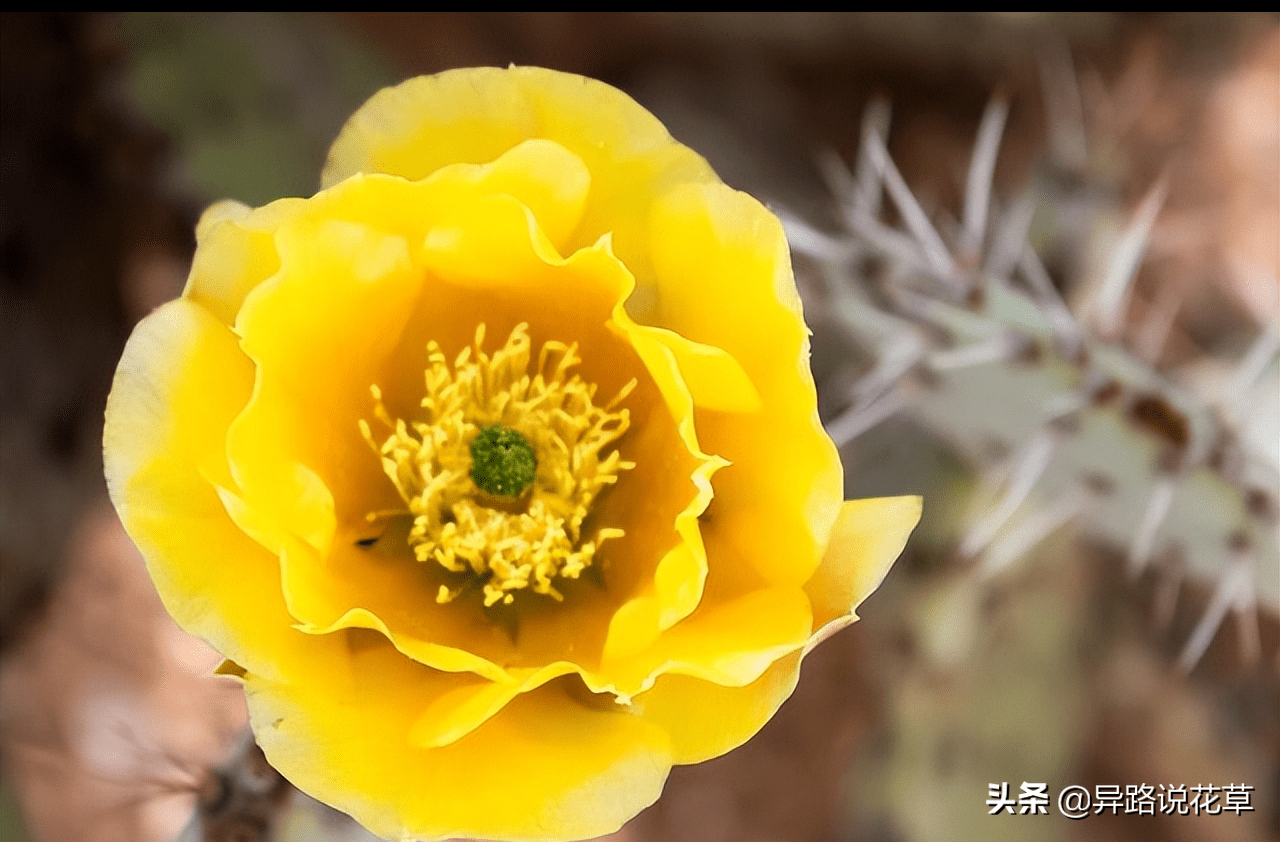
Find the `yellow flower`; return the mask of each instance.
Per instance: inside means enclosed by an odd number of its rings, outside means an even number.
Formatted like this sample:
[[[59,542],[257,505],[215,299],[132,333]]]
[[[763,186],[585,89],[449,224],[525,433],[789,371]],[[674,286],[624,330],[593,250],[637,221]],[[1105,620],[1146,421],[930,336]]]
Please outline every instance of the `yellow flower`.
[[[109,490],[172,615],[228,657],[221,671],[244,681],[255,734],[271,762],[297,786],[390,838],[576,839],[611,832],[657,798],[671,766],[711,759],[749,740],[794,689],[802,654],[854,618],[853,609],[880,581],[919,517],[918,497],[842,502],[841,463],[817,416],[805,328],[780,223],[756,201],[721,184],[707,164],[626,95],[595,80],[534,68],[447,71],[379,92],[350,120],[333,147],[319,194],[253,209],[225,202],[205,212],[186,292],[141,322],[126,347],[107,407],[105,450]]]

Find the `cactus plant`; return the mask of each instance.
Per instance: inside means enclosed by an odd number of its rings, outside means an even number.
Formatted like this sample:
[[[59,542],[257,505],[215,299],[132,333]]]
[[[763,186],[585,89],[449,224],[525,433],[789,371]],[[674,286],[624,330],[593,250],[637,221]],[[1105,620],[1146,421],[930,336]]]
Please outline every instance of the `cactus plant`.
[[[1129,292],[1165,195],[1165,179],[1155,182],[1119,232],[1097,223],[1094,230],[1111,235],[1110,255],[1099,271],[1063,281],[1076,294],[1070,306],[1050,277],[1036,249],[1033,221],[1051,197],[1033,187],[1003,205],[992,194],[992,177],[1009,104],[996,96],[983,116],[974,146],[960,219],[934,224],[887,153],[888,106],[873,102],[864,115],[860,152],[851,172],[832,154],[822,162],[845,230],[830,234],[792,215],[787,230],[830,328],[859,350],[871,364],[852,357],[827,375],[826,398],[843,404],[827,428],[842,447],[894,414],[904,413],[973,462],[983,480],[956,546],[960,562],[979,584],[997,576],[1068,521],[1122,552],[1132,576],[1152,566],[1160,572],[1166,612],[1184,575],[1208,584],[1214,593],[1180,653],[1179,666],[1193,669],[1229,612],[1240,620],[1244,658],[1258,657],[1257,610],[1278,611],[1277,534],[1277,332],[1275,324],[1263,327],[1217,395],[1203,395],[1150,364],[1152,342],[1123,335]]]

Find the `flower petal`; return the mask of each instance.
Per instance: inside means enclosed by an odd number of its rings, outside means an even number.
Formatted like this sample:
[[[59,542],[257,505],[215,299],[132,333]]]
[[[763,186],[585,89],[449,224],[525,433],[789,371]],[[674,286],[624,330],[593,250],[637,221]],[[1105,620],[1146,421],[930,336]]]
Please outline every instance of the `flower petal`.
[[[569,150],[554,141],[543,139],[529,139],[505,152],[492,163],[480,165],[453,165],[436,172],[430,179],[434,188],[457,191],[460,196],[506,195],[514,199],[534,216],[541,230],[556,249],[563,249],[579,224],[591,188],[591,175],[585,164]]]
[[[757,680],[744,686],[726,686],[697,677],[668,673],[659,676],[651,689],[636,697],[635,706],[645,718],[662,726],[672,737],[674,764],[698,763],[729,751],[750,739],[792,693],[797,682],[801,658],[819,642],[857,619],[854,610],[879,584],[892,562],[899,556],[921,513],[921,499],[910,496],[849,501],[843,505],[827,552],[812,580],[804,587],[813,604],[813,625],[817,630],[803,649],[791,652],[770,665]]]
[[[257,366],[254,394],[228,431],[228,453],[235,482],[249,508],[280,532],[305,539],[323,555],[329,550],[339,513],[386,497],[357,426],[369,388],[369,371],[391,355],[423,281],[412,265],[404,239],[349,220],[290,218],[275,234],[282,262],[279,273],[249,294],[235,322],[244,351]],[[344,481],[328,487],[323,480],[338,474]],[[348,341],[362,350],[352,355]]]
[[[725,686],[741,686],[754,682],[778,659],[804,646],[812,628],[812,613],[808,597],[800,588],[782,587],[755,591],[730,599],[705,599],[693,614],[650,640],[643,648],[619,645],[614,652],[608,652],[598,672],[584,671],[583,679],[595,692],[611,691],[626,700],[651,688],[660,675],[678,673]]]
[[[107,404],[104,435],[104,460],[109,492],[127,531],[141,550],[165,606],[184,629],[208,641],[226,656],[269,676],[277,675],[278,661],[288,657],[303,636],[293,630],[281,596],[277,561],[231,522],[212,483],[230,483],[225,454],[225,429],[247,399],[252,385],[253,367],[237,346],[235,336],[208,311],[181,298],[163,305],[139,324],[127,343]]]
[[[520,287],[527,288],[538,286],[554,268],[563,263],[554,245],[539,226],[536,218],[528,208],[510,196],[495,194],[476,197],[459,198],[449,210],[431,229],[424,241],[423,266],[437,278],[447,283],[486,288]]]
[[[434,748],[449,745],[466,736],[485,723],[518,696],[536,689],[556,678],[576,672],[576,666],[563,660],[539,669],[514,670],[508,680],[486,680],[478,677],[459,686],[432,702],[415,720],[409,735],[410,744],[423,748]]]
[[[650,646],[665,629],[669,628],[689,613],[700,599],[706,572],[706,557],[694,522],[691,535],[686,535],[686,541],[671,549],[659,563],[651,584],[620,607],[611,619],[602,654],[605,663],[637,654]]]
[[[697,763],[717,757],[743,744],[756,734],[793,692],[798,681],[802,653],[795,651],[773,662],[758,679],[745,686],[727,687],[687,675],[667,674],[659,677],[653,687],[637,698],[633,706],[647,720],[662,727],[672,740],[673,763],[680,765]]]
[[[740,363],[759,393],[760,413],[732,414],[700,409],[695,418],[702,448],[733,463],[715,478],[716,497],[703,524],[704,540],[713,556],[724,548],[738,564],[711,564],[711,575],[741,579],[740,591],[754,578],[773,584],[803,585],[816,568],[843,495],[842,471],[835,447],[823,430],[816,409],[816,394],[808,367],[808,336],[791,272],[787,243],[778,220],[751,197],[719,184],[689,184],[670,190],[655,203],[650,220],[649,240],[655,273],[652,289],[639,288],[632,300],[644,304],[630,309],[639,321],[667,328],[694,342],[722,349]]]
[[[197,227],[197,249],[183,296],[202,305],[226,325],[232,325],[245,298],[252,289],[278,271],[279,262],[273,237],[275,230],[283,220],[298,212],[306,203],[301,199],[282,199],[258,209],[251,209],[237,202],[225,201],[214,204],[204,212]]]
[[[347,632],[353,642],[346,653],[327,649],[295,665],[295,673],[279,683],[248,674],[244,677],[253,728],[270,762],[302,790],[353,815],[374,833],[389,839],[438,839],[462,835],[515,840],[557,840],[587,838],[611,832],[658,797],[670,766],[670,742],[663,729],[611,702],[601,706],[574,694],[572,678],[552,682],[522,694],[478,728],[445,746],[426,747],[412,740],[414,725],[431,703],[475,678],[439,673],[410,661],[376,640],[362,647],[358,632]]]
[[[751,413],[761,410],[761,399],[754,385],[741,365],[732,355],[720,348],[692,341],[669,330],[651,327],[646,329],[654,339],[672,351],[678,361],[678,367],[696,406],[703,409],[725,412]]]
[[[848,500],[842,506],[821,564],[805,588],[813,604],[816,633],[808,649],[856,619],[855,608],[880,585],[889,568],[901,553],[922,512],[922,499],[916,496]]]
[[[640,453],[689,453],[696,461],[690,478],[697,492],[672,519],[681,540],[665,552],[654,571],[612,617],[601,655],[602,661],[607,662],[634,655],[650,645],[658,636],[694,611],[702,600],[708,565],[698,519],[705,511],[713,496],[711,477],[726,464],[722,459],[707,456],[700,451],[693,424],[693,399],[682,375],[685,359],[692,354],[688,344],[670,341],[670,335],[637,324],[630,319],[620,301],[615,307],[611,324],[617,332],[627,338],[653,378],[666,406],[671,410],[682,447],[675,449],[647,448]],[[639,483],[628,483],[628,487],[639,487]]]
[[[646,287],[651,275],[648,235],[649,210],[652,200],[677,184],[719,182],[704,158],[674,140],[658,120],[623,92],[596,80],[534,67],[458,69],[415,79],[378,92],[351,117],[332,147],[321,183],[328,187],[356,173],[380,172],[421,179],[449,164],[488,162],[528,139],[551,139],[577,156],[591,173],[591,189],[580,224],[561,252],[567,254],[611,233],[616,254]]]

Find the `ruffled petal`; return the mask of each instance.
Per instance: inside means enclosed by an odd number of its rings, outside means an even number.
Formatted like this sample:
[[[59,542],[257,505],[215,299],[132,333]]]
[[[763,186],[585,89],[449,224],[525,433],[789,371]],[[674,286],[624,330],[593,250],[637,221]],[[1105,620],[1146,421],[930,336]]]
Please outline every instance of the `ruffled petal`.
[[[671,764],[670,741],[665,730],[612,702],[593,699],[575,688],[576,678],[552,681],[520,695],[474,730],[444,745],[430,746],[414,738],[415,723],[436,703],[476,678],[437,672],[406,659],[386,645],[349,631],[332,637],[352,636],[345,651],[322,647],[282,681],[269,681],[248,673],[244,677],[252,725],[269,761],[304,791],[351,814],[374,833],[389,839],[438,839],[461,836],[515,840],[557,840],[587,838],[612,832],[659,796]]]
[[[580,158],[591,174],[591,190],[578,228],[560,250],[566,255],[610,233],[615,252],[646,289],[652,276],[648,229],[650,204],[674,185],[719,182],[706,160],[673,139],[662,124],[627,95],[599,81],[535,67],[462,69],[416,78],[377,93],[351,117],[332,147],[321,183],[327,187],[358,173],[386,172],[412,179],[423,178],[452,163],[486,163],[532,137],[554,141]]]
[[[277,271],[279,264],[273,234],[282,221],[297,213],[306,203],[301,199],[282,199],[256,210],[234,201],[225,201],[214,204],[204,212],[197,226],[197,248],[183,297],[199,303],[226,325],[232,325],[245,298],[254,288]]]
[[[696,763],[716,757],[746,742],[765,724],[795,689],[802,657],[816,645],[858,618],[854,610],[880,583],[891,564],[899,556],[921,513],[921,498],[910,496],[849,501],[843,505],[822,563],[805,589],[812,603],[814,633],[800,650],[793,651],[771,663],[757,679],[744,686],[723,686],[723,682],[706,679],[706,672],[697,676],[666,673],[635,700],[634,708],[650,721],[662,726],[672,738],[674,764]]]
[[[702,526],[709,554],[724,552],[738,563],[711,565],[711,576],[739,580],[725,586],[741,592],[757,582],[802,585],[815,571],[843,496],[842,468],[834,445],[823,430],[816,410],[816,393],[808,366],[808,337],[793,279],[785,236],[776,218],[751,197],[719,184],[689,184],[668,191],[655,203],[650,220],[649,241],[655,272],[652,288],[640,287],[632,302],[643,301],[643,309],[630,308],[639,321],[664,327],[692,341],[722,349],[740,364],[758,391],[761,411],[743,415],[700,409],[695,416],[701,446],[733,464],[716,478],[716,495]]]
[[[282,261],[280,271],[249,294],[234,325],[245,353],[257,365],[253,396],[228,431],[228,452],[235,483],[248,508],[277,532],[269,548],[278,551],[287,533],[304,540],[324,556],[331,546],[339,514],[387,498],[357,425],[367,399],[371,371],[377,371],[393,351],[421,288],[422,278],[410,261],[408,244],[402,238],[350,220],[296,217],[283,224],[275,236]]]
[[[564,249],[580,222],[591,188],[591,174],[579,157],[558,143],[544,139],[530,139],[505,152],[493,162],[479,165],[454,165],[440,170],[429,178],[434,189],[454,191],[460,197],[469,196],[500,195],[513,198],[537,220],[538,227],[558,251]]]
[[[696,677],[677,674],[666,674],[659,677],[653,687],[634,700],[633,708],[648,721],[660,726],[670,736],[674,764],[681,765],[697,763],[717,757],[745,743],[763,727],[796,688],[802,654],[797,650],[776,660],[753,682],[744,686],[725,687]]]
[[[163,305],[138,325],[127,344],[110,393],[105,417],[104,454],[108,490],[127,531],[141,550],[165,607],[185,630],[208,641],[223,654],[268,676],[277,676],[280,663],[294,655],[304,636],[293,630],[281,596],[277,560],[230,521],[214,485],[230,481],[225,454],[225,431],[246,400],[252,385],[252,364],[240,351],[230,330],[197,304],[181,299]]]
[[[803,647],[812,630],[812,613],[809,600],[800,588],[783,587],[753,591],[732,599],[705,599],[693,614],[649,640],[642,649],[622,648],[607,654],[598,672],[585,671],[582,678],[594,690],[611,692],[626,700],[651,688],[660,675],[675,673],[694,677],[724,686],[742,686],[755,681],[778,659]]]
[[[464,683],[432,702],[415,720],[409,734],[409,743],[422,748],[435,748],[449,745],[466,736],[485,723],[521,694],[536,690],[551,680],[576,672],[577,666],[561,660],[538,669],[514,670],[502,680],[486,680],[478,677]]]
[[[915,496],[848,500],[842,506],[821,564],[805,588],[813,604],[816,633],[808,648],[857,619],[855,608],[879,586],[891,565],[901,553],[922,512],[922,499]]]
[[[645,330],[654,341],[667,348],[675,357],[682,378],[685,382],[694,404],[701,409],[739,413],[751,413],[759,411],[762,406],[760,395],[743,367],[732,355],[720,348],[692,341],[670,330],[649,327]]]

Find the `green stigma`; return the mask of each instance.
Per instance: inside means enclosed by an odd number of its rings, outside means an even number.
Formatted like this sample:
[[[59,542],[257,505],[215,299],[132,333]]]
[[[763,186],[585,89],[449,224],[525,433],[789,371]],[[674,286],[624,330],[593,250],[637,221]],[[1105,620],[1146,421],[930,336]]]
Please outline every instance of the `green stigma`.
[[[496,496],[517,498],[533,483],[537,463],[534,453],[526,439],[516,430],[498,425],[482,428],[470,445],[472,463],[471,476],[476,485],[483,491]]]

